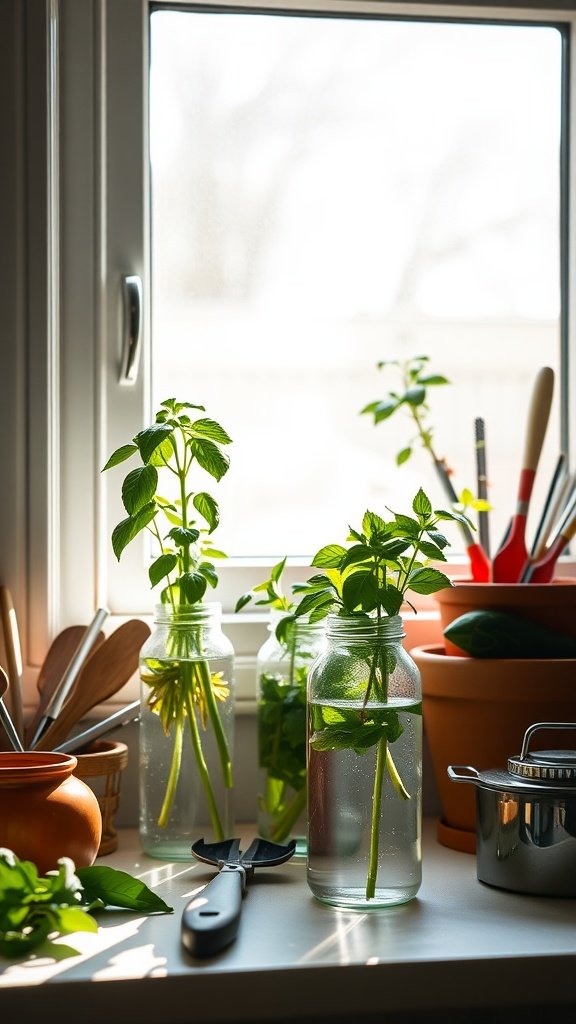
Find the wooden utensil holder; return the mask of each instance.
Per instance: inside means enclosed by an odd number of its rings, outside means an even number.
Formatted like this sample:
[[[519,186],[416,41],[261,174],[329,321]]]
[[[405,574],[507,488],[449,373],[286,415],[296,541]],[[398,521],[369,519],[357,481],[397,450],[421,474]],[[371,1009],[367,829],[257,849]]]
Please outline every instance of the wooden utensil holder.
[[[115,827],[115,816],[119,806],[121,782],[121,774],[128,762],[128,746],[122,742],[103,739],[97,739],[91,744],[86,753],[76,755],[78,763],[73,775],[88,783],[97,797],[102,817],[102,837],[97,856],[104,856],[117,849],[118,839]]]

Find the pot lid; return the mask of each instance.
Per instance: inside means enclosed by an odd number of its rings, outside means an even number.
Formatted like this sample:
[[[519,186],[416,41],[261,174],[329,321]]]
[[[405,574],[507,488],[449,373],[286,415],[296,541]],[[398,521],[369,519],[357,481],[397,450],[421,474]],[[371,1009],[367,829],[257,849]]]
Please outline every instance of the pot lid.
[[[523,779],[536,781],[558,783],[565,785],[571,783],[576,785],[576,750],[543,750],[529,753],[523,758],[519,755],[508,759],[508,768],[509,772]]]
[[[576,749],[547,750],[529,751],[530,742],[536,732],[562,729],[567,730],[576,729],[576,723],[556,722],[541,722],[530,726],[525,733],[520,755],[511,756],[508,760],[508,771],[522,780],[565,785],[576,785]]]

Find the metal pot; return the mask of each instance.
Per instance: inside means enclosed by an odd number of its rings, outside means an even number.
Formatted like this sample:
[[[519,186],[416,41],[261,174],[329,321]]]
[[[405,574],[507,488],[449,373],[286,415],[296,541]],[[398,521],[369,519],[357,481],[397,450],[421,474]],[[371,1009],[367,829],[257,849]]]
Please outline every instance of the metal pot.
[[[530,740],[538,730],[576,729],[576,723],[543,722],[530,725],[524,736],[521,753],[508,759],[508,770],[493,769],[480,771],[470,766],[454,765],[447,767],[448,775],[454,782],[471,783],[476,786],[477,876],[479,880],[493,886],[517,892],[551,896],[576,896],[576,749],[529,751]]]

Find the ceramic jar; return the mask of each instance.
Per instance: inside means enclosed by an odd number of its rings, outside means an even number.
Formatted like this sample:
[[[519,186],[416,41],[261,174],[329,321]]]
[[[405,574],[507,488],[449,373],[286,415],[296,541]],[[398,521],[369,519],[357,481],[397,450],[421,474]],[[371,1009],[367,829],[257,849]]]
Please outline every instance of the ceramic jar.
[[[73,775],[78,759],[72,755],[41,751],[23,752],[0,752],[0,847],[10,848],[20,859],[34,861],[41,876],[57,866],[58,858],[69,856],[77,867],[90,866],[95,860],[101,839],[102,821],[97,798],[89,787]]]

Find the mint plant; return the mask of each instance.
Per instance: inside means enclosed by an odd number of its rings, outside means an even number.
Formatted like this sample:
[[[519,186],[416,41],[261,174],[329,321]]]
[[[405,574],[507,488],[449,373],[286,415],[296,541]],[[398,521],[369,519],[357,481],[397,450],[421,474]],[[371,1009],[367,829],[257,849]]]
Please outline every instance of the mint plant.
[[[273,630],[281,652],[276,666],[266,668],[259,673],[258,720],[259,767],[264,778],[263,791],[258,795],[259,825],[262,834],[273,841],[282,842],[289,837],[306,804],[306,688],[308,668],[314,656],[306,643],[298,627],[295,612],[297,602],[285,595],[282,586],[282,576],[287,562],[285,557],[271,569],[270,577],[239,598],[236,605],[237,612],[252,601],[259,607],[269,607],[277,619]]]
[[[80,932],[96,932],[99,926],[92,914],[108,907],[127,909],[141,913],[172,912],[172,908],[138,879],[125,872],[99,865],[77,869],[70,858],[60,858],[58,868],[40,877],[33,862],[20,860],[10,849],[1,848],[0,853],[0,955],[12,958],[26,955],[51,936]]]
[[[118,561],[129,543],[145,530],[153,536],[157,554],[148,571],[151,587],[164,583],[160,598],[176,616],[202,603],[208,587],[217,586],[218,576],[212,560],[226,556],[212,544],[211,538],[219,523],[219,506],[213,496],[205,490],[192,490],[191,477],[200,469],[219,482],[229,468],[229,459],[223,448],[232,442],[221,424],[207,417],[190,415],[189,410],[205,412],[204,406],[169,399],[162,402],[154,422],[111,455],[102,471],[109,470],[136,456],[142,464],[129,471],[122,484],[122,499],[127,515],[112,531],[112,546]],[[164,800],[158,816],[158,825],[163,828],[168,821],[181,766],[183,733],[187,725],[216,837],[223,840],[224,833],[202,749],[202,734],[210,723],[217,743],[224,782],[229,789],[232,785],[231,758],[218,707],[229,695],[229,683],[217,674],[212,674],[207,659],[203,657],[200,629],[195,628],[186,633],[174,629],[169,644],[170,661],[148,659],[140,677],[149,688],[148,705],[160,719],[166,736],[175,731],[172,761]],[[174,494],[158,489],[161,482],[171,483]]]
[[[378,623],[386,616],[398,616],[404,603],[413,608],[407,593],[427,595],[452,585],[448,577],[431,562],[446,562],[444,551],[449,542],[437,527],[443,521],[469,522],[462,513],[434,509],[421,488],[413,500],[411,516],[395,513],[389,522],[369,510],[365,513],[360,530],[351,529],[347,546],[335,543],[326,545],[316,553],[312,565],[322,571],[297,587],[301,598],[295,610],[296,617],[306,614],[311,622],[330,614]],[[421,705],[387,708],[389,678],[396,665],[390,647],[367,645],[365,653],[366,675],[360,692],[353,694],[360,704],[358,709],[316,705],[311,709],[309,743],[315,750],[328,751],[351,749],[361,756],[376,745],[376,765],[373,792],[369,864],[366,885],[367,900],[375,896],[378,859],[380,813],[383,779],[387,772],[400,800],[410,798],[394,762],[391,748],[402,733],[399,711],[421,715]]]

